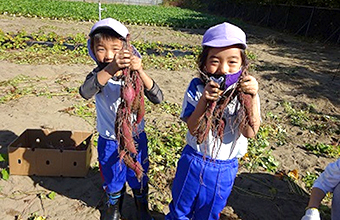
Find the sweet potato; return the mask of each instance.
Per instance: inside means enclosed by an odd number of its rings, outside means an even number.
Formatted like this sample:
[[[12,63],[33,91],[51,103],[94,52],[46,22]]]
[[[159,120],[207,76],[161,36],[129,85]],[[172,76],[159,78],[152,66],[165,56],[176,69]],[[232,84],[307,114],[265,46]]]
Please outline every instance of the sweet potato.
[[[115,126],[116,136],[119,143],[119,155],[121,160],[130,168],[134,170],[138,179],[141,180],[143,174],[143,170],[141,164],[137,161],[133,159],[138,154],[133,137],[133,132],[137,133],[138,124],[141,122],[144,115],[144,88],[143,83],[138,71],[131,71],[130,68],[125,68],[122,75],[120,76],[122,81],[121,92],[121,102],[118,108],[116,116]],[[136,117],[132,117],[132,113],[136,115]],[[126,49],[129,47],[127,43]]]
[[[222,142],[223,140],[225,126],[229,125],[233,131],[235,125],[244,126],[244,124],[239,124],[242,122],[249,125],[254,129],[253,118],[252,106],[251,99],[251,95],[243,92],[239,89],[239,84],[239,80],[237,83],[238,85],[232,89],[229,90],[222,95],[218,101],[213,102],[209,103],[207,108],[201,121],[198,127],[194,133],[197,139],[197,143],[200,144],[206,141],[210,130],[212,131],[212,134]],[[230,102],[230,101],[235,99],[236,96],[239,101],[241,106],[237,113],[238,115],[237,120],[232,125],[229,120],[224,118],[224,110]],[[242,73],[240,79],[248,74],[246,67]],[[219,146],[213,145],[213,151],[215,152],[214,148]]]

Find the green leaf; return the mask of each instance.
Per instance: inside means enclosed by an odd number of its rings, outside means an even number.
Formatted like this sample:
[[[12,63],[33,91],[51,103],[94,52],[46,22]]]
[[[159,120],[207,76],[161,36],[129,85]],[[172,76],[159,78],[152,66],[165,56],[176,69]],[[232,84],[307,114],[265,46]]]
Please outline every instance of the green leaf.
[[[7,160],[7,155],[3,154],[0,154],[0,162],[8,161]]]
[[[52,192],[48,193],[47,196],[49,199],[53,200],[55,198],[56,194],[53,190]]]
[[[2,169],[1,172],[2,179],[7,180],[9,179],[9,174],[8,169]]]

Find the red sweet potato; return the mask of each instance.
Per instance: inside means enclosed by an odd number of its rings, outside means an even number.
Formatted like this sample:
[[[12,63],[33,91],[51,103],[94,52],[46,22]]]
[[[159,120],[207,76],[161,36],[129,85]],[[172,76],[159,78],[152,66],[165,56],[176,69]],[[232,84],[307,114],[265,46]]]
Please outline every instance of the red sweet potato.
[[[141,181],[142,178],[144,174],[143,172],[144,172],[143,168],[139,162],[133,158],[128,154],[128,153],[124,155],[124,158],[123,158],[126,165],[126,166],[130,168],[134,171],[136,176],[139,181]]]
[[[123,121],[122,125],[123,145],[130,153],[137,154],[137,152],[134,141],[132,134],[132,129],[131,124],[126,121]]]
[[[126,103],[128,108],[131,108],[131,106],[136,96],[135,91],[133,88],[132,84],[131,83],[127,83],[129,84],[124,85],[124,87],[122,91],[123,92],[122,97]]]
[[[131,71],[130,68],[125,68],[122,75],[120,76],[122,81],[121,92],[121,102],[118,108],[116,116],[115,127],[116,136],[119,143],[119,154],[120,160],[123,160],[126,165],[135,171],[136,175],[139,180],[143,177],[143,170],[141,164],[133,158],[138,154],[133,137],[133,133],[137,131],[138,124],[140,123],[144,115],[144,91],[143,82],[138,72],[139,71]],[[128,42],[125,46],[125,49],[129,48]],[[132,117],[132,114],[136,114],[136,117]]]
[[[209,103],[204,115],[198,127],[194,133],[197,139],[197,143],[200,144],[204,142],[207,138],[209,131],[217,138],[222,142],[223,140],[225,126],[229,125],[234,130],[233,126],[238,124],[243,121],[254,129],[252,106],[251,100],[252,98],[250,94],[246,94],[239,89],[239,86],[237,86],[222,95],[218,101]],[[241,105],[240,110],[237,112],[238,116],[238,120],[233,124],[229,121],[224,118],[224,110],[230,102],[230,101],[235,99],[237,97]],[[248,74],[247,72],[247,68],[245,68],[241,75],[240,79]],[[212,148],[219,147],[221,146],[215,146]],[[213,149],[214,153],[216,151]]]

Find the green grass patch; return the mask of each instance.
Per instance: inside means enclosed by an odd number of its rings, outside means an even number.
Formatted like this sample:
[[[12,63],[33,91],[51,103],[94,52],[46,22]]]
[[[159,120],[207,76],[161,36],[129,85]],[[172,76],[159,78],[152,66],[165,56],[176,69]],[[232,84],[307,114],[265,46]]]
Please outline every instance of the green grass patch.
[[[268,172],[275,172],[277,169],[279,164],[278,162],[271,153],[270,144],[269,140],[274,129],[269,125],[261,125],[259,130],[255,138],[248,139],[248,151],[245,156],[241,159],[240,164],[245,166],[249,171],[253,171],[258,170],[260,167]]]
[[[54,33],[53,32],[45,34],[39,33],[34,33],[29,36],[23,31],[16,33],[5,33],[0,30],[0,59],[9,61],[20,64],[78,64],[95,64],[88,54],[88,50],[86,45],[87,37],[81,34],[66,36],[61,36]],[[139,51],[143,56],[143,64],[145,69],[151,68],[171,70],[192,69],[196,67],[195,61],[201,50],[200,46],[181,45],[181,44],[154,42],[152,43],[148,42],[134,41],[132,43]]]
[[[340,120],[334,117],[327,115],[318,113],[314,108],[312,104],[305,107],[299,107],[295,106],[290,102],[283,101],[281,105],[283,106],[284,110],[287,114],[291,124],[299,127],[303,130],[309,130],[309,131],[317,134],[336,135],[340,135]]]
[[[7,167],[1,168],[2,166],[0,168],[0,177],[5,180],[8,180],[9,178],[9,168]],[[8,155],[6,154],[0,154],[0,166],[3,163],[8,163]],[[0,190],[1,192],[1,187]]]
[[[154,6],[133,5],[117,4],[102,4],[102,8],[106,8],[106,11],[102,11],[102,18],[111,17],[116,19],[126,24],[137,25],[167,26],[181,28],[206,28],[218,23],[225,21],[225,18],[211,15],[204,13],[188,9],[184,9],[176,7]],[[9,0],[0,0],[0,13],[3,14],[30,17],[34,17],[54,19],[66,19],[82,21],[98,21],[98,4],[96,3],[64,1],[56,0]]]
[[[18,75],[12,79],[0,82],[0,88],[2,88],[0,100],[0,104],[4,103],[11,100],[20,98],[21,97],[27,95],[31,95],[31,94],[39,96],[45,95],[46,96],[50,95],[49,91],[45,88],[41,88],[39,89],[34,86],[34,82],[35,83],[44,79],[40,77],[31,77],[23,75]]]
[[[0,60],[4,60],[20,64],[50,64],[54,65],[63,64],[94,64],[94,61],[90,58],[86,44],[87,38],[84,34],[80,34],[64,36],[59,35],[53,32],[47,33],[35,33],[28,35],[24,30],[17,33],[5,33],[0,30]],[[143,65],[145,69],[159,69],[168,70],[197,69],[196,60],[202,49],[200,45],[193,46],[191,45],[184,45],[176,43],[148,42],[136,41],[131,42],[143,56]],[[249,59],[254,59],[251,51],[247,52]]]
[[[2,104],[12,100],[18,99],[24,96],[30,95],[37,96],[42,96],[50,98],[56,96],[70,96],[78,93],[78,87],[69,87],[61,84],[60,89],[51,92],[49,87],[42,82],[48,79],[41,77],[32,77],[25,75],[19,75],[9,80],[0,81],[0,104]],[[37,87],[38,82],[42,84]]]
[[[302,179],[302,180],[305,184],[305,186],[307,190],[311,190],[315,180],[318,178],[318,175],[314,173],[311,173],[307,171],[305,176]]]
[[[306,145],[305,143],[305,148],[308,152],[309,151],[318,156],[324,156],[328,157],[337,158],[340,156],[340,145],[335,145],[320,143],[313,144],[307,143]]]

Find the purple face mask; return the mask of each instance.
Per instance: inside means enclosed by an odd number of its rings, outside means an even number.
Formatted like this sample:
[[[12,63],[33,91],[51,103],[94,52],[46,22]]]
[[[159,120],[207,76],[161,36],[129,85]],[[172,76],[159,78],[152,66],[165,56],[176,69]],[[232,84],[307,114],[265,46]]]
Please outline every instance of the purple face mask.
[[[225,82],[225,89],[226,89],[233,84],[237,82],[242,72],[242,67],[240,70],[235,73],[227,74],[224,76],[226,77]]]
[[[242,67],[240,70],[234,73],[222,74],[215,74],[204,72],[201,74],[206,84],[209,80],[211,80],[219,84],[221,90],[225,90],[233,84],[237,82],[242,72]]]

